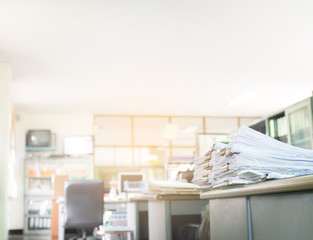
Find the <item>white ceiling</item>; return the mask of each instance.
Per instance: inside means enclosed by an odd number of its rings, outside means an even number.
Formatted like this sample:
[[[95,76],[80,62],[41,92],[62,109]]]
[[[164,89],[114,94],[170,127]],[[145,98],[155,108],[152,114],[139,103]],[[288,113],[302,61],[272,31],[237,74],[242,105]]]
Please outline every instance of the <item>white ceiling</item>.
[[[56,111],[119,114],[217,115],[248,115],[265,116],[312,95],[313,85],[313,1],[299,0],[262,0],[205,0],[199,1],[167,0],[0,0],[0,60],[11,63],[13,72],[12,97],[17,108],[34,111]],[[247,91],[257,91],[259,95],[247,103],[237,107],[227,107],[227,101]]]

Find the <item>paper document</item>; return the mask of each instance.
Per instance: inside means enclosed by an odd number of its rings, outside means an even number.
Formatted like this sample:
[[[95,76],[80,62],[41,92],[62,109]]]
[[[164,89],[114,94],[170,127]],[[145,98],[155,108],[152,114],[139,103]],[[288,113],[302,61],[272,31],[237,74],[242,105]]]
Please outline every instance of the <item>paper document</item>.
[[[238,184],[247,184],[268,179],[278,179],[313,174],[313,151],[292,146],[265,135],[245,126],[240,128],[238,132],[228,145],[217,143],[205,155],[210,157],[203,157],[195,159],[194,178],[193,183],[201,186],[205,185],[215,187]],[[203,177],[204,170],[211,170]]]

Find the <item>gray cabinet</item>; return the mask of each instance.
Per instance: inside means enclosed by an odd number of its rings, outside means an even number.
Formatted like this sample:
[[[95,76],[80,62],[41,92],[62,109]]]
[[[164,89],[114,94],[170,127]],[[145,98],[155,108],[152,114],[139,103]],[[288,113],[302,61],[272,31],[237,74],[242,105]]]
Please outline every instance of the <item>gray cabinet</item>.
[[[266,239],[277,240],[296,240],[294,239],[308,240],[313,239],[313,192],[305,192],[301,193],[275,194],[270,195],[258,196],[251,197],[251,210],[252,224],[253,240],[262,240]]]
[[[211,240],[229,239],[234,240],[294,240],[298,239],[305,240],[309,240],[313,239],[313,175],[301,177],[263,182],[239,187],[212,190],[201,193],[201,198],[209,199],[210,207],[210,226]]]
[[[238,198],[220,199],[210,200],[210,222],[211,236],[211,240],[229,239],[234,240],[248,240],[248,231],[247,214],[247,210],[246,199],[242,197],[243,198]]]

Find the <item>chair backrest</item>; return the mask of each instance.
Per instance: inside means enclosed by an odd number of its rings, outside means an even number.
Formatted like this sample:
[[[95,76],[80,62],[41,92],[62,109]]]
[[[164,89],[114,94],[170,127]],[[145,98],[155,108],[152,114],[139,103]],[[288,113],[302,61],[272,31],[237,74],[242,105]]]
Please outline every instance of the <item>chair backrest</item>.
[[[102,225],[103,219],[103,182],[100,180],[74,180],[65,182],[64,190],[65,208],[65,217],[64,228],[89,228],[98,226]]]
[[[179,236],[179,240],[198,240],[198,234],[199,224],[193,224],[189,223],[189,224],[184,225],[180,231]]]

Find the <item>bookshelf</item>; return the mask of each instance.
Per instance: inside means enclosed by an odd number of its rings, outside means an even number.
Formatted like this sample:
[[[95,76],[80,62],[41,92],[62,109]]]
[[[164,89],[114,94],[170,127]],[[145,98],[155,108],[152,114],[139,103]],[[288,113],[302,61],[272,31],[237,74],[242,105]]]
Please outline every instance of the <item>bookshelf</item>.
[[[284,111],[268,118],[268,130],[269,136],[274,138],[280,141],[287,143],[288,141],[288,136],[287,120],[285,114],[285,112]]]
[[[258,131],[268,135],[280,141],[299,147],[309,149],[313,149],[313,120],[312,116],[313,112],[313,96],[303,100],[290,106],[283,110],[270,116],[264,118],[250,125],[250,127]]]
[[[289,107],[284,111],[287,117],[288,129],[288,140],[290,144],[295,146],[309,149],[313,149],[313,138],[312,140],[313,132],[313,123],[312,119],[313,103],[312,105],[313,98],[311,97]]]
[[[50,234],[51,228],[51,214],[53,191],[54,175],[65,175],[69,176],[69,179],[87,179],[93,177],[93,160],[92,156],[76,157],[45,157],[38,153],[29,155],[31,156],[25,159],[25,184],[24,207],[25,211],[24,224],[24,234],[38,235],[42,234],[46,235]]]

